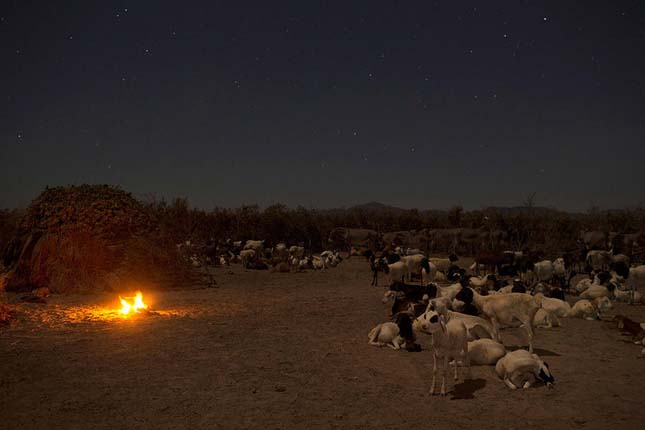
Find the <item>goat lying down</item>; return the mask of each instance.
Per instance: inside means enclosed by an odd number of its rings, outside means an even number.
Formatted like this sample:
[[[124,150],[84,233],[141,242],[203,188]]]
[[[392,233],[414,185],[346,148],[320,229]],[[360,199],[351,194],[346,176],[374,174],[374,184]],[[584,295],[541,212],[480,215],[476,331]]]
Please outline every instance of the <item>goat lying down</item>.
[[[589,320],[602,319],[602,313],[612,308],[610,300],[606,297],[601,297],[593,300],[592,301],[584,299],[580,300],[574,304],[569,314],[570,317],[582,318]]]
[[[554,383],[554,379],[549,370],[548,364],[542,361],[537,355],[522,349],[508,353],[497,362],[495,370],[499,377],[503,379],[505,384],[510,388],[514,390],[520,387],[524,388],[528,388],[537,381],[543,382],[547,387],[552,388]]]
[[[406,349],[410,351],[416,351],[420,350],[420,346],[414,343],[416,338],[413,332],[412,325],[412,319],[410,315],[406,313],[401,313],[396,315],[396,322],[387,322],[379,324],[370,331],[368,335],[368,344],[381,347],[387,346],[395,350],[398,350],[405,345]]]
[[[495,365],[501,358],[505,356],[506,352],[504,345],[491,339],[480,339],[468,342],[468,352],[471,365]]]

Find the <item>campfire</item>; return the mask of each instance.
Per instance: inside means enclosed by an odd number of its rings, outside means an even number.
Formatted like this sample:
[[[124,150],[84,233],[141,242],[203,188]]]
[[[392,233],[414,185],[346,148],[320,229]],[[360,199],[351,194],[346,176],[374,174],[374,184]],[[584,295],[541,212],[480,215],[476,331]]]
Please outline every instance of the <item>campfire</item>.
[[[122,306],[120,312],[122,315],[129,316],[133,314],[141,313],[142,310],[147,310],[148,306],[143,301],[143,297],[141,292],[137,291],[133,297],[123,297],[119,296],[120,301]]]

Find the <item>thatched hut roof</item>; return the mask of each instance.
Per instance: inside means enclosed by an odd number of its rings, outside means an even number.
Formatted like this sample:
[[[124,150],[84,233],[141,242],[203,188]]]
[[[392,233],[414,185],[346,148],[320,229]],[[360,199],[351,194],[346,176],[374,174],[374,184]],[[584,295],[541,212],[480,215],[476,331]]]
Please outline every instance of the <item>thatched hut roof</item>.
[[[164,242],[158,231],[157,224],[146,207],[129,193],[110,185],[81,185],[75,186],[46,188],[30,205],[20,223],[18,233],[5,249],[4,264],[7,271],[4,278],[6,290],[14,290],[47,287],[57,292],[118,288],[120,280],[133,279],[158,282],[165,275],[184,275],[188,273],[173,244]]]

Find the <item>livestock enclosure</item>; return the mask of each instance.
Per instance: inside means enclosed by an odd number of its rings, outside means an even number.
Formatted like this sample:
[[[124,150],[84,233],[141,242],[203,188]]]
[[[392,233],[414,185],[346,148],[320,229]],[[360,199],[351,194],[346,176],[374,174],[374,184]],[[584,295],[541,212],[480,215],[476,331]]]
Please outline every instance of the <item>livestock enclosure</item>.
[[[281,274],[242,270],[239,265],[215,270],[220,288],[150,292],[152,305],[168,314],[121,321],[94,319],[90,309],[111,304],[115,297],[105,293],[89,296],[74,294],[53,297],[49,305],[19,304],[19,323],[0,330],[1,427],[6,430],[36,428],[131,428],[206,428],[263,429],[267,428],[360,429],[415,427],[449,428],[606,429],[619,425],[624,430],[642,428],[644,403],[642,385],[645,375],[645,359],[638,358],[641,349],[622,337],[611,322],[567,319],[560,328],[538,330],[535,342],[536,351],[548,362],[557,382],[551,391],[542,386],[527,390],[509,391],[490,366],[474,366],[471,380],[458,381],[454,391],[444,398],[428,396],[433,364],[429,336],[418,335],[424,351],[412,353],[368,346],[366,335],[373,326],[389,319],[381,298],[384,290],[369,286],[369,271],[363,259],[351,259],[333,271]],[[645,307],[618,304],[614,312],[645,321]],[[523,344],[522,329],[504,330],[505,343],[513,348]]]

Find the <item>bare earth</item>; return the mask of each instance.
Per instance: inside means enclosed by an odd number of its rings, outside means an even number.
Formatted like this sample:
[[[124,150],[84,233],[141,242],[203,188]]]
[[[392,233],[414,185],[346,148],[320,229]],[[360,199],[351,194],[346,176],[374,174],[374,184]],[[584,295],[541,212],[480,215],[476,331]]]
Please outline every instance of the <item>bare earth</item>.
[[[493,367],[473,367],[472,380],[459,380],[453,392],[444,398],[428,395],[432,361],[429,336],[418,336],[425,350],[418,354],[367,345],[367,332],[376,324],[387,320],[387,311],[380,301],[383,289],[369,286],[370,276],[365,259],[355,258],[330,271],[287,274],[221,269],[214,269],[220,288],[143,293],[159,312],[126,320],[104,310],[118,307],[113,295],[52,297],[47,305],[23,304],[18,322],[0,330],[0,429],[53,428],[57,429],[276,428],[339,429],[425,428],[529,429],[534,428],[645,429],[645,359],[639,358],[641,347],[628,343],[609,322],[564,319],[562,328],[537,330],[536,350],[549,364],[557,382],[554,391],[541,387],[511,392],[495,375]],[[618,305],[614,311],[644,322],[645,307]],[[503,333],[507,348],[525,344],[521,329],[509,329]]]

